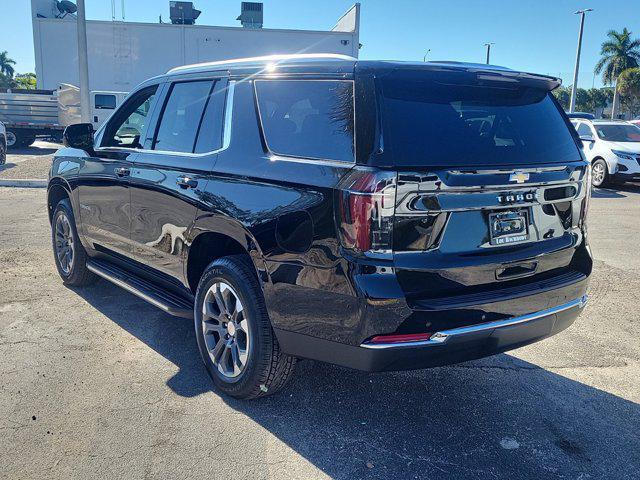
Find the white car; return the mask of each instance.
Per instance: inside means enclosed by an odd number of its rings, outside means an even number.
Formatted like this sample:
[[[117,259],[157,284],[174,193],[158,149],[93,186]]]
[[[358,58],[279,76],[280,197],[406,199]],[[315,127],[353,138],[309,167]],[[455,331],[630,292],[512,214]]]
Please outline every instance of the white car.
[[[6,131],[4,124],[0,121],[0,165],[3,165],[6,161],[7,142]]]
[[[583,152],[592,165],[592,182],[594,186],[599,187],[613,182],[640,181],[640,128],[628,122],[607,120],[595,120],[573,119],[572,123],[576,129],[583,143]]]

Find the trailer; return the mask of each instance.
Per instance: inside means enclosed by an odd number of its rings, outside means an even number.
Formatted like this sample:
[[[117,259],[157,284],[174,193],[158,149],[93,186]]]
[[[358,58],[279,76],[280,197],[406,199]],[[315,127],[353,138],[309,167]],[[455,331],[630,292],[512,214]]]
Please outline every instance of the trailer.
[[[37,136],[45,136],[55,139],[61,139],[64,127],[59,122],[59,113],[58,96],[55,90],[0,89],[0,120],[5,126],[6,130],[7,148],[16,148],[31,145],[35,140]]]
[[[81,122],[80,105],[80,97],[78,87],[68,84],[61,84],[54,90],[0,89],[0,121],[6,126],[7,148],[17,148],[31,145],[37,137],[46,137],[56,142],[61,142],[64,129],[67,125]],[[109,91],[90,91],[90,121],[96,130],[122,102],[126,96],[127,92]]]

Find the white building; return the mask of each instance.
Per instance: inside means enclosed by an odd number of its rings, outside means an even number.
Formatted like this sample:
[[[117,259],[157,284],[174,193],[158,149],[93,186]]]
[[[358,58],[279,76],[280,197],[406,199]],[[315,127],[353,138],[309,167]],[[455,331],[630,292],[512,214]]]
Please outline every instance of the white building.
[[[360,5],[356,4],[340,18],[333,29],[326,31],[230,27],[198,25],[176,25],[168,23],[140,23],[117,21],[87,21],[87,36],[89,67],[90,90],[128,91],[147,78],[164,73],[174,67],[187,64],[272,54],[313,53],[336,53],[357,57],[359,45],[359,15]],[[56,0],[31,0],[36,71],[38,88],[56,90],[61,83],[79,85],[76,20],[72,14],[60,19]]]

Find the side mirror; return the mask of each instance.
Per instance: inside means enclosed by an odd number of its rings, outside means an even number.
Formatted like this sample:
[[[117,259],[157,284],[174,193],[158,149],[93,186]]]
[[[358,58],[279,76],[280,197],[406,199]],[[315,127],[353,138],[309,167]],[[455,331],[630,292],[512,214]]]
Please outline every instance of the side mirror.
[[[73,124],[66,127],[63,134],[63,144],[68,147],[80,149],[87,151],[93,150],[94,144],[93,136],[94,132],[92,123],[80,123],[78,124]]]
[[[595,140],[592,135],[582,135],[581,134],[580,139],[583,143],[591,143],[595,142]]]

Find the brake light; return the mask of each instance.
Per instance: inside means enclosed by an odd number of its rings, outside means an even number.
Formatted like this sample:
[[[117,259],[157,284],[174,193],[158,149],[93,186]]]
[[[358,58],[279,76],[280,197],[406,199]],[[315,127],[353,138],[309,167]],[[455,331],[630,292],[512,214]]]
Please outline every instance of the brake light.
[[[337,221],[340,240],[344,247],[359,252],[390,252],[392,247],[393,216],[395,211],[396,173],[391,172],[354,169],[340,182],[337,203]]]

